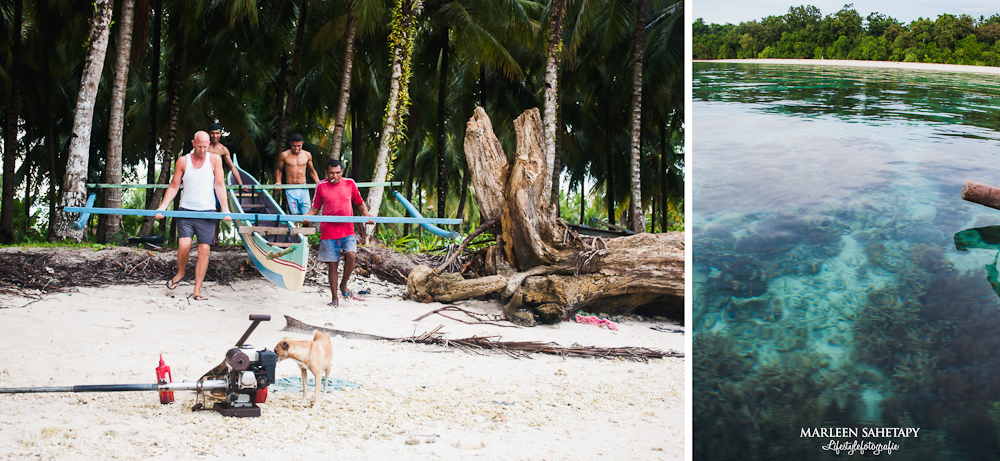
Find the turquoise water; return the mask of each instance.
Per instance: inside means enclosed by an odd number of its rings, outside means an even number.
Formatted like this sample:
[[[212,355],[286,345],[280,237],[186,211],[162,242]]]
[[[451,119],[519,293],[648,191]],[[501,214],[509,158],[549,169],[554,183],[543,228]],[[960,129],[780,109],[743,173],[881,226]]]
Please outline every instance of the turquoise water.
[[[1000,450],[1000,299],[987,279],[987,265],[996,264],[998,246],[984,245],[958,252],[954,235],[966,229],[1000,225],[1000,211],[960,200],[960,190],[965,179],[1000,185],[1000,78],[950,73],[798,66],[695,63],[694,80],[692,176],[693,180],[694,425],[695,459],[833,459],[829,441],[895,444],[893,459],[999,459]],[[855,428],[845,438],[803,435],[802,429]],[[917,437],[900,437],[867,431],[887,427],[919,429]]]

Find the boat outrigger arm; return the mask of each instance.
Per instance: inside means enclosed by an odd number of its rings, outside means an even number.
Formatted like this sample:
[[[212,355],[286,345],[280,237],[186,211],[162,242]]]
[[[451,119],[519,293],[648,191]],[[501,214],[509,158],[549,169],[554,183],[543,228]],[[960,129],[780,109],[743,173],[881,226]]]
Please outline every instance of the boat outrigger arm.
[[[447,231],[438,227],[433,222],[429,221],[427,222],[421,222],[420,224],[431,233],[440,237],[454,239],[461,237],[457,232]],[[397,199],[411,215],[418,219],[424,219],[417,209],[401,194],[397,191],[393,189],[393,193]],[[449,223],[441,223],[444,224],[451,224]]]
[[[64,211],[70,213],[82,213],[81,218],[71,225],[76,229],[81,229],[86,226],[91,214],[110,214],[144,216],[155,216],[158,212],[165,217],[183,218],[221,219],[228,215],[233,219],[248,219],[258,221],[299,222],[303,219],[288,219],[292,217],[302,217],[302,215],[285,215],[246,213],[197,212],[142,210],[134,209],[99,208],[93,207],[95,202],[96,194],[90,194],[84,207],[65,207]],[[362,216],[346,217],[338,217],[314,215],[307,218],[311,222],[341,222],[364,223],[371,221],[377,223],[419,224],[436,236],[453,239],[461,237],[459,233],[445,230],[435,224],[461,224],[461,219],[455,218],[425,218],[420,213],[404,196],[394,189],[392,194],[414,218],[398,217],[366,217]],[[398,183],[358,183],[369,187],[379,185],[393,185]],[[275,189],[275,186],[256,185],[251,187],[258,189]],[[104,186],[123,186],[121,185],[89,184],[89,186],[100,188]],[[232,190],[242,186],[226,186]],[[303,189],[302,185],[294,185]]]
[[[359,216],[345,216],[301,215],[250,213],[199,212],[187,211],[162,211],[142,209],[129,209],[90,207],[65,207],[63,212],[72,213],[82,213],[81,218],[73,225],[83,228],[86,224],[90,214],[95,214],[141,216],[153,216],[160,214],[165,217],[175,218],[222,219],[228,216],[235,220],[290,222],[299,222],[306,220],[313,222],[335,222],[364,223],[373,222],[377,224],[381,223],[420,224],[460,224],[463,220],[456,218],[412,218],[377,216],[373,217]],[[87,203],[93,203],[89,198]]]

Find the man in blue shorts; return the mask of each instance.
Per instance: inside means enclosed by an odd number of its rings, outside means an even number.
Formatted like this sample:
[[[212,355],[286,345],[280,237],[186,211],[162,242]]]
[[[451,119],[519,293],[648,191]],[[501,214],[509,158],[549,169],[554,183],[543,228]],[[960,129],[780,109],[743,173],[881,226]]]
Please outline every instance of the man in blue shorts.
[[[328,305],[338,308],[339,302],[338,293],[345,298],[364,301],[347,288],[347,282],[354,269],[357,247],[353,223],[324,223],[320,227],[321,239],[318,260],[328,264],[328,279],[332,294],[332,300]],[[364,216],[373,216],[362,199],[354,180],[342,177],[343,165],[339,160],[331,159],[327,165],[326,172],[327,179],[318,183],[314,201],[306,215],[317,215],[321,212],[323,216],[353,216],[353,205],[358,206]],[[341,253],[344,255],[344,276],[338,288],[338,266]],[[309,220],[302,220],[303,225],[309,225]]]
[[[320,182],[318,175],[313,166],[311,153],[302,149],[304,143],[303,138],[300,134],[292,134],[289,139],[290,149],[283,152],[279,155],[275,172],[276,184],[307,184],[307,171],[316,184]],[[306,214],[312,206],[308,189],[285,189],[288,208],[290,214],[301,215]]]
[[[180,203],[180,211],[214,212],[216,200],[221,204],[222,212],[229,213],[228,203],[225,197],[222,160],[220,156],[209,154],[210,138],[207,132],[199,131],[194,136],[192,153],[181,157],[176,162],[174,175],[161,203],[157,210],[164,211],[174,198],[183,183],[184,189]],[[197,235],[198,249],[193,296],[194,300],[199,301],[207,299],[201,295],[201,287],[208,267],[210,250],[215,238],[216,220],[208,219],[178,218],[178,273],[165,284],[173,291],[184,277],[193,237]],[[164,215],[157,213],[154,219],[162,219]],[[232,221],[228,215],[225,221]]]

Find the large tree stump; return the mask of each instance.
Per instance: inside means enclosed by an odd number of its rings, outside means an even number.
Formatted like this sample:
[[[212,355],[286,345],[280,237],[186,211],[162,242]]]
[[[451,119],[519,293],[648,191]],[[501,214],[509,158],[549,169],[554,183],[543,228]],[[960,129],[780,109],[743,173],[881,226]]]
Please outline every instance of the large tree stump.
[[[498,240],[502,259],[519,272],[505,278],[507,284],[496,292],[506,304],[504,314],[507,319],[523,325],[558,322],[577,310],[615,314],[629,314],[637,307],[663,302],[665,308],[674,308],[684,295],[684,233],[642,234],[612,239],[580,236],[555,217],[548,202],[548,192],[544,187],[546,170],[542,124],[537,108],[527,111],[515,120],[517,150],[509,165],[499,146],[489,120],[482,108],[478,108],[468,124],[465,147],[477,199],[484,217],[490,212],[500,212],[501,218]],[[443,283],[444,276],[428,268],[429,272],[420,276]],[[421,292],[438,300],[432,289]],[[412,282],[418,271],[414,270],[409,278]],[[497,197],[503,198],[498,210]],[[459,300],[451,293],[448,300]],[[457,278],[451,284],[461,283]]]
[[[415,266],[407,280],[407,294],[410,298],[423,302],[428,302],[432,301],[445,302],[475,298],[496,292],[506,286],[507,282],[505,277],[497,275],[472,279],[464,279],[461,274],[453,273],[440,273],[425,265]]]

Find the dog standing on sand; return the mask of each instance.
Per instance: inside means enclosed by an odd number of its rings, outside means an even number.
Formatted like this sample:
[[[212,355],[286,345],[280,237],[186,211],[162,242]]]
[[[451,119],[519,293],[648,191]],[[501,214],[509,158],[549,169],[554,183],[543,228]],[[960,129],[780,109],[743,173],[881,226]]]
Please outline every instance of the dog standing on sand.
[[[314,405],[319,403],[321,399],[319,380],[320,372],[324,372],[323,387],[323,394],[327,389],[327,379],[330,373],[332,358],[332,346],[328,334],[314,330],[313,340],[303,340],[299,341],[283,340],[276,345],[274,349],[279,362],[285,359],[293,359],[301,370],[303,387],[303,399],[307,399],[307,368],[315,376],[315,392]]]

